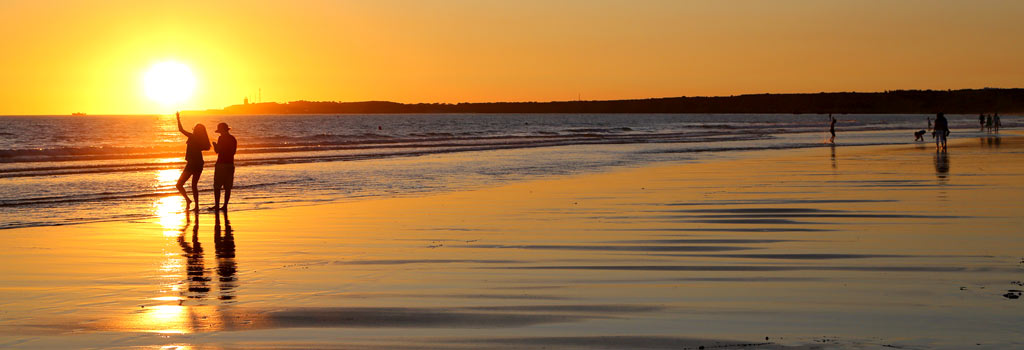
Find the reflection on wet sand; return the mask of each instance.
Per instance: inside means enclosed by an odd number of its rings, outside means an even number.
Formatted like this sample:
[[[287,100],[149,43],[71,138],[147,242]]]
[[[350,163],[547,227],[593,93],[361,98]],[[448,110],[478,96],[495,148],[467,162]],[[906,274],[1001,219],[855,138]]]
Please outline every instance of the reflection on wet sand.
[[[196,212],[191,238],[191,244],[185,240],[185,237],[188,225],[188,219],[192,215],[186,215],[186,223],[177,239],[184,253],[183,255],[186,259],[186,279],[188,286],[187,292],[183,296],[192,299],[204,299],[210,290],[209,283],[212,279],[206,275],[208,271],[205,267],[203,251],[198,235],[199,231],[199,216]]]
[[[992,148],[999,148],[1001,143],[1001,138],[998,136],[988,136],[979,138],[980,143],[983,147]]]
[[[234,302],[237,285],[234,236],[226,211],[222,228],[220,214],[216,214],[213,239],[215,248],[218,300],[211,300],[208,296],[212,288],[213,277],[210,269],[206,267],[204,251],[200,238],[199,213],[190,213],[183,215],[184,219],[176,239],[182,252],[179,257],[169,256],[170,260],[162,265],[161,271],[169,273],[184,273],[184,280],[176,279],[163,286],[161,290],[178,292],[180,296],[161,296],[150,299],[161,302],[172,302],[173,304],[142,306],[127,320],[111,327],[166,334],[178,334],[222,330],[235,328],[233,320],[239,317],[227,306]],[[167,215],[161,215],[160,223],[167,223]],[[184,265],[180,262],[184,257]]]
[[[233,231],[229,220],[227,211],[223,211],[224,219],[223,236],[221,224],[220,214],[215,214],[214,239],[215,249],[218,266],[217,271],[220,294],[218,298],[226,303],[231,303],[235,297],[234,292],[237,280],[236,278],[237,266],[235,260],[235,247]]]
[[[949,181],[950,162],[948,152],[936,152],[934,159],[934,163],[936,175],[938,179],[939,185],[947,185]],[[942,193],[944,196],[945,194],[943,191]]]
[[[836,148],[835,144],[831,144],[831,166],[833,170],[837,170],[837,165],[836,154]]]

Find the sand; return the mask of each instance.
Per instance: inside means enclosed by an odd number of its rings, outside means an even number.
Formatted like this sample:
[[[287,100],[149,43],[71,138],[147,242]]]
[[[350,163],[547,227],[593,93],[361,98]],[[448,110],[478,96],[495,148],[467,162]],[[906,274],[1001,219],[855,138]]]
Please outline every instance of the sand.
[[[932,144],[822,148],[724,153],[700,162],[666,162],[593,173],[516,182],[495,187],[411,197],[382,198],[288,208],[231,212],[226,219],[208,212],[187,220],[176,197],[155,201],[153,220],[3,230],[6,249],[0,260],[0,348],[377,348],[400,349],[447,348],[532,349],[536,348],[675,349],[895,348],[1002,349],[1024,346],[1021,318],[1024,299],[1011,299],[1024,277],[1024,136],[1004,136],[956,141],[947,154],[935,154]]]

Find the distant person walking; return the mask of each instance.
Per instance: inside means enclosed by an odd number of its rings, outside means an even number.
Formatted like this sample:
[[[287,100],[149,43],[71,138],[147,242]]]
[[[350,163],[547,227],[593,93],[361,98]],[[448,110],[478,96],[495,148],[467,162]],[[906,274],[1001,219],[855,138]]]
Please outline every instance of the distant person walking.
[[[185,130],[182,126],[180,118],[180,113],[176,113],[177,125],[180,132],[187,137],[187,145],[185,157],[186,164],[176,184],[176,188],[186,201],[186,211],[194,200],[196,206],[195,210],[199,211],[198,184],[204,165],[204,161],[202,152],[211,148],[211,146],[205,126],[202,124],[196,124],[191,133]],[[191,178],[191,186],[193,199],[189,199],[184,187],[185,182],[189,180]]]
[[[947,138],[950,133],[948,126],[948,122],[943,113],[938,113],[935,121],[933,134],[936,139],[936,145],[937,151],[946,151],[947,147]]]
[[[927,130],[932,130],[932,122],[930,118],[931,117],[927,117]]]
[[[980,113],[978,118],[979,120],[979,127],[983,130],[985,126],[985,115]]]
[[[213,147],[218,156],[215,167],[214,182],[214,193],[215,203],[211,210],[227,210],[233,184],[233,178],[235,170],[233,159],[237,148],[237,141],[235,137],[229,133],[230,129],[227,124],[222,122],[218,124],[216,132],[221,134],[218,139],[218,141],[213,143]],[[224,191],[224,203],[222,207],[220,204],[220,192],[222,188]]]
[[[831,138],[829,139],[829,143],[834,144],[835,136],[835,126],[837,121],[838,120],[831,115],[833,114],[829,114],[830,122],[830,129]]]
[[[994,126],[997,132],[1001,126],[1001,122],[998,113],[995,113],[993,117],[994,121]]]

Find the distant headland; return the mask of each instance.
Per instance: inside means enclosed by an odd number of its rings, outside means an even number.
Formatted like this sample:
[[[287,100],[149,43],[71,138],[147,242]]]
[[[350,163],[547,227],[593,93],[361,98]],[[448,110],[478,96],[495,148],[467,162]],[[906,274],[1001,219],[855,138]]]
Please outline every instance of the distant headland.
[[[202,111],[188,111],[187,114],[387,114],[444,113],[774,113],[795,114],[818,113],[896,114],[911,113],[1024,113],[1024,88],[1005,89],[987,88],[954,90],[897,90],[881,92],[838,92],[775,94],[758,94],[710,97],[676,97],[622,100],[526,102],[450,103],[424,103],[408,104],[384,101],[340,102],[293,101],[286,103],[247,103]]]

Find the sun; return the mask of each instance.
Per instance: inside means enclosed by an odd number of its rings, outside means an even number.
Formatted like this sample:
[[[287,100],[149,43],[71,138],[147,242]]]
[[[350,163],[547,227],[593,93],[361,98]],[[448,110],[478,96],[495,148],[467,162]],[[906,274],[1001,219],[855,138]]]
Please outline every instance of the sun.
[[[175,61],[164,61],[152,65],[145,74],[143,78],[145,93],[148,98],[165,106],[170,106],[181,103],[189,99],[192,95],[196,84],[196,80],[188,66]]]

